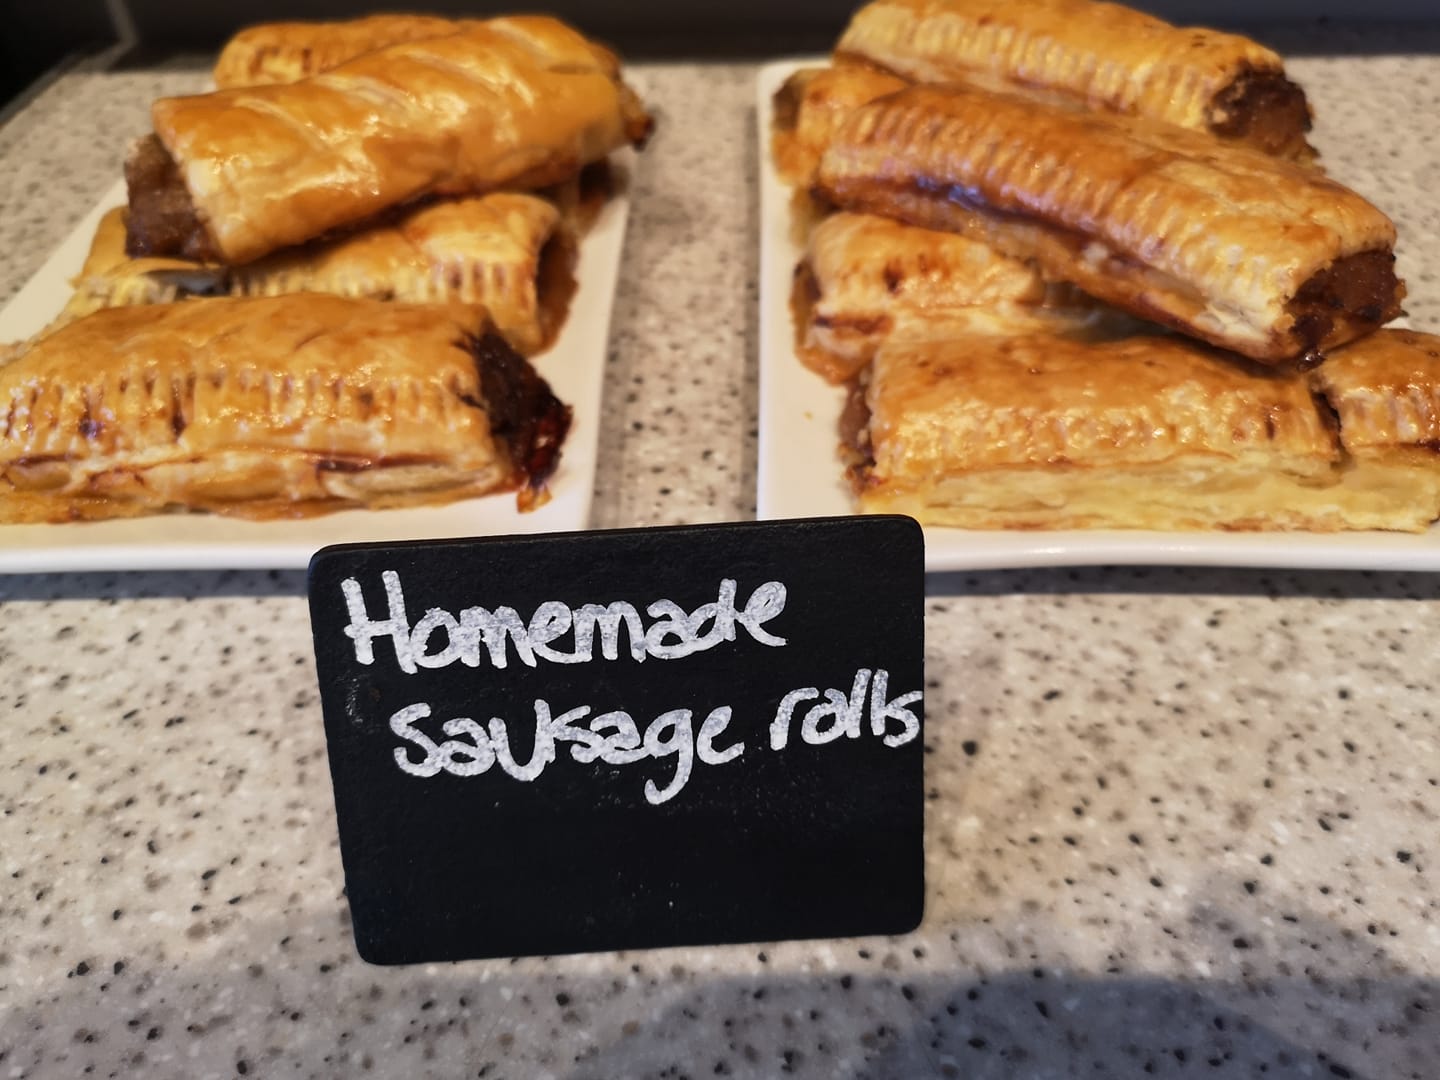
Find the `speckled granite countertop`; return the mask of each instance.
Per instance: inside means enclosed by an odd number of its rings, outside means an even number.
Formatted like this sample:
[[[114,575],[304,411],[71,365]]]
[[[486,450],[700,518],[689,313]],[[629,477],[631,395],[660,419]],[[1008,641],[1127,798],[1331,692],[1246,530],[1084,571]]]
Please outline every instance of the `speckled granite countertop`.
[[[1440,1073],[1440,748],[1436,748],[1440,576],[1101,569],[934,577],[928,603],[928,905],[922,929],[905,937],[378,969],[358,961],[349,935],[301,574],[100,575],[0,579],[0,1076],[312,1077],[1057,1076],[1433,1077]],[[663,125],[641,167],[610,351],[597,526],[740,519],[752,513],[755,468],[756,172],[753,65],[644,68]],[[1316,102],[1327,164],[1398,218],[1416,322],[1440,326],[1434,177],[1440,174],[1440,57],[1318,55],[1293,62]],[[152,97],[197,86],[194,72],[66,75],[0,130],[0,300],[10,295],[108,184]],[[1305,39],[1312,52],[1354,52],[1356,39]],[[1414,39],[1394,34],[1379,45],[1403,53]]]

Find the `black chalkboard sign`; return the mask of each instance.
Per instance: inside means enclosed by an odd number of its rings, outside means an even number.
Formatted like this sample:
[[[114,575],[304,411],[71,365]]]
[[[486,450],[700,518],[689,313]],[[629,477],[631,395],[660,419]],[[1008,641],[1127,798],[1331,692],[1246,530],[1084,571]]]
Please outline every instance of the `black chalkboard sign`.
[[[869,517],[327,548],[310,565],[310,607],[346,882],[358,952],[369,962],[392,963],[903,932],[919,924],[923,901],[922,823],[923,551],[920,528],[909,518]]]

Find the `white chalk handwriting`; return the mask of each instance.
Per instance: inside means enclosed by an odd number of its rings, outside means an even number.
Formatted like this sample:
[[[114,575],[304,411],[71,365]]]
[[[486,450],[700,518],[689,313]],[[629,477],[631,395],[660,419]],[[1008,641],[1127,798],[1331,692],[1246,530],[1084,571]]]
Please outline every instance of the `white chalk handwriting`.
[[[495,766],[515,781],[534,782],[558,756],[565,743],[574,762],[625,765],[674,757],[674,770],[663,786],[648,778],[643,789],[646,802],[658,806],[677,796],[690,780],[695,763],[718,767],[742,757],[747,747],[741,739],[717,747],[733,718],[730,705],[711,709],[696,732],[694,710],[683,708],[662,712],[642,730],[629,713],[617,710],[597,713],[587,704],[556,713],[544,698],[533,701],[535,736],[528,761],[518,763],[511,752],[509,726],[503,717],[491,717],[485,725],[467,716],[449,719],[438,725],[443,741],[428,735],[419,724],[433,719],[430,705],[417,702],[392,714],[388,722],[391,732],[405,743],[393,749],[395,764],[410,777],[427,778],[443,774],[461,777],[481,776]],[[911,707],[922,698],[919,690],[889,698],[887,670],[862,668],[856,674],[848,694],[835,689],[802,688],[783,695],[769,726],[769,749],[785,750],[799,703],[824,698],[805,712],[799,726],[800,739],[807,745],[822,746],[841,738],[860,739],[867,733],[892,749],[915,740],[921,724]]]
[[[373,618],[368,611],[359,581],[347,577],[341,584],[350,621],[343,632],[353,641],[357,663],[374,664],[374,639],[390,639],[399,668],[409,675],[459,662],[474,669],[485,659],[496,669],[506,669],[512,652],[521,663],[534,669],[539,660],[560,664],[582,664],[595,659],[595,640],[598,634],[601,658],[612,661],[619,659],[622,628],[628,641],[628,655],[638,663],[649,657],[667,660],[679,659],[736,640],[738,626],[756,642],[771,647],[785,646],[786,640],[762,628],[785,609],[786,589],[782,582],[768,581],[754,588],[742,608],[736,606],[737,582],[727,578],[720,581],[716,600],[688,612],[669,599],[657,599],[643,610],[653,621],[647,626],[635,606],[623,600],[602,604],[588,603],[576,608],[554,600],[541,603],[526,620],[512,607],[467,607],[456,615],[441,608],[430,608],[413,625],[408,615],[399,573],[389,569],[380,574],[388,605],[385,617]]]

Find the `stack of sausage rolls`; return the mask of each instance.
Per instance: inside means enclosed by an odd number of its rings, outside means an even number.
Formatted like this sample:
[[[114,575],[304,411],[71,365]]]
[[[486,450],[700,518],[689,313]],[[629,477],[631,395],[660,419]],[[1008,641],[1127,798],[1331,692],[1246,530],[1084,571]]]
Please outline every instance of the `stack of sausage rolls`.
[[[652,122],[610,52],[552,17],[519,16],[481,20],[380,16],[340,23],[274,24],[245,30],[226,46],[214,70],[215,92],[154,102],[152,133],[136,141],[125,164],[129,204],[105,216],[62,318],[0,368],[0,521],[63,521],[186,509],[259,517],[442,501],[500,490],[516,491],[522,509],[542,502],[571,416],[528,360],[554,341],[573,293],[576,246],[607,190],[606,157],[622,146],[643,144]]]
[[[828,379],[852,388],[840,432],[847,472],[862,512],[905,512],[928,524],[975,528],[1423,530],[1440,514],[1440,337],[1382,327],[1399,315],[1406,290],[1394,271],[1395,226],[1378,208],[1325,176],[1307,139],[1311,109],[1276,54],[1240,36],[1177,27],[1117,5],[1086,0],[875,0],[854,14],[827,68],[799,70],[774,99],[774,163],[796,192],[796,220],[806,239],[792,294],[799,359]]]

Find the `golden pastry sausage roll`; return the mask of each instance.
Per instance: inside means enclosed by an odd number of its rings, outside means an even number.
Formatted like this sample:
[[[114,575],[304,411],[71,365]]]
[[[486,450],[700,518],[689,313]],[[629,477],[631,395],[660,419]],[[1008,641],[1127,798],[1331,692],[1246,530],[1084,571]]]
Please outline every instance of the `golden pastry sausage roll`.
[[[964,233],[1014,257],[1034,260],[1048,279],[1066,281],[1126,311],[1261,361],[1279,363],[1310,356],[1364,335],[1399,314],[1404,287],[1394,273],[1395,226],[1364,198],[1309,169],[1175,127],[954,85],[910,87],[857,109],[840,129],[821,162],[816,184],[824,197],[843,208],[892,216],[910,223]]]
[[[132,255],[171,255],[237,265],[340,229],[354,227],[393,207],[431,196],[478,194],[501,188],[533,189],[562,182],[623,144],[643,142],[651,123],[635,95],[613,74],[613,56],[554,19],[475,23],[459,33],[388,47],[299,82],[159,100],[151,107],[155,135],[136,144],[126,164],[130,211],[127,250]]]
[[[331,69],[368,52],[411,41],[455,33],[460,28],[456,20],[419,14],[379,14],[340,22],[291,22],[262,24],[239,31],[223,48],[213,70],[213,81],[218,89],[292,82]]]
[[[522,355],[533,356],[550,345],[563,322],[575,288],[576,240],[553,203],[522,193],[493,193],[487,196],[433,203],[401,215],[393,223],[279,252],[238,268],[164,258],[129,259],[124,253],[124,208],[113,210],[103,218],[66,312],[67,320],[106,307],[168,302],[194,295],[275,296],[304,291],[407,302],[480,304],[486,308],[495,327]]]
[[[295,516],[348,507],[380,507],[444,501],[499,491],[517,491],[522,508],[543,502],[545,482],[555,465],[571,414],[529,364],[488,329],[478,309],[384,303],[310,294],[265,299],[198,299],[176,304],[105,309],[54,332],[0,370],[0,521],[59,521],[198,509],[252,518]]]
[[[835,132],[850,113],[860,106],[908,85],[907,81],[884,72],[860,66],[800,69],[787,79],[773,99],[772,153],[778,170],[785,181],[797,185],[807,185],[812,182],[819,161]]]
[[[1340,454],[1334,436],[1315,406],[1303,375],[1250,367],[1184,339],[1151,335],[1097,343],[1074,343],[1047,335],[983,336],[891,341],[876,356],[865,397],[868,421],[856,443],[861,462],[851,471],[862,512],[911,514],[923,523],[977,529],[1135,528],[1142,529],[1339,529],[1344,524],[1325,496]]]
[[[811,232],[806,254],[796,269],[792,299],[797,353],[802,362],[831,382],[844,383],[855,377],[885,340],[898,336],[937,336],[993,330],[998,333],[1040,331],[1083,333],[1101,317],[1100,307],[1070,287],[1048,285],[1033,265],[1001,254],[989,246],[961,235],[920,228],[873,215],[840,212],[823,219]]]
[[[854,390],[845,435],[859,507],[864,512],[910,514],[926,524],[978,529],[1134,528],[1160,530],[1425,530],[1440,514],[1440,337],[1384,331],[1342,349],[1309,374],[1264,368],[1178,337],[1143,334],[1080,342],[1045,334],[890,340],[878,352],[866,386]]]
[[[1244,37],[1197,28],[1181,28],[1118,4],[1080,0],[876,0],[858,10],[837,45],[837,59],[857,58],[921,82],[952,82],[980,73],[1012,84],[1058,92],[1098,109],[1154,118],[1276,154],[1306,160],[1315,156],[1305,140],[1312,118],[1303,90],[1287,78],[1279,55]]]

